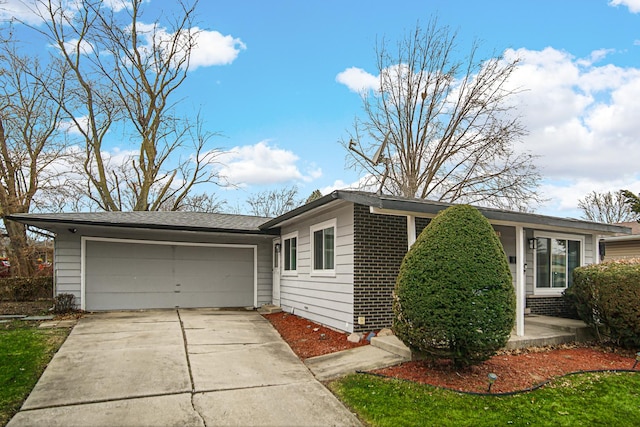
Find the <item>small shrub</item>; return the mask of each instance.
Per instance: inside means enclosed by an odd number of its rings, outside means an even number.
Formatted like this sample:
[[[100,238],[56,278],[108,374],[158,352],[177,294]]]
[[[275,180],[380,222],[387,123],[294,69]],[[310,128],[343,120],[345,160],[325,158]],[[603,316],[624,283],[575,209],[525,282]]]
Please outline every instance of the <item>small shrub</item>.
[[[640,259],[631,259],[605,262],[603,263],[575,268],[573,284],[566,292],[567,297],[572,300],[581,319],[586,323],[596,328],[599,336],[608,338],[624,348],[640,348]]]
[[[67,293],[63,293],[56,296],[54,300],[54,307],[53,311],[57,314],[64,314],[69,313],[75,311],[75,295]]]
[[[515,318],[515,294],[508,262],[499,239],[490,224],[478,210],[470,206],[453,206],[438,214],[423,231],[403,260],[395,288],[394,310],[395,316],[393,328],[397,336],[413,350],[434,358],[451,359],[456,366],[472,365],[488,359],[508,342]]]

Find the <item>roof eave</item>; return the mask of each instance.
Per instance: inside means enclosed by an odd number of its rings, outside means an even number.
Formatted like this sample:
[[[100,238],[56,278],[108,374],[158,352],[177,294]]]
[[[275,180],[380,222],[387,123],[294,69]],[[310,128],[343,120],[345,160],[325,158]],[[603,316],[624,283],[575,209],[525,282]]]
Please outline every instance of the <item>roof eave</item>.
[[[36,217],[25,217],[17,215],[10,215],[5,218],[18,222],[50,230],[42,225],[87,226],[130,228],[144,229],[151,230],[166,230],[185,231],[215,233],[246,234],[255,235],[277,235],[277,230],[247,229],[222,228],[216,227],[204,227],[146,223],[131,223],[102,221],[70,220]]]

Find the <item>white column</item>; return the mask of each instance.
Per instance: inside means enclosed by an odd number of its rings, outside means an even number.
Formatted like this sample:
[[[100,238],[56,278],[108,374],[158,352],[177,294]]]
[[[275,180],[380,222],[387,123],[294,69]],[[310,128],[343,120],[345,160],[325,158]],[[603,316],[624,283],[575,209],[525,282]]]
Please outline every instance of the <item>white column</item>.
[[[598,265],[601,261],[600,256],[600,240],[599,235],[595,234],[592,235],[594,252],[593,263]]]
[[[407,229],[408,251],[416,241],[416,227],[415,216],[411,215],[407,215]]]
[[[524,336],[525,332],[524,327],[524,312],[526,288],[525,263],[525,233],[522,226],[516,226],[516,285],[515,289],[516,293],[516,336]]]

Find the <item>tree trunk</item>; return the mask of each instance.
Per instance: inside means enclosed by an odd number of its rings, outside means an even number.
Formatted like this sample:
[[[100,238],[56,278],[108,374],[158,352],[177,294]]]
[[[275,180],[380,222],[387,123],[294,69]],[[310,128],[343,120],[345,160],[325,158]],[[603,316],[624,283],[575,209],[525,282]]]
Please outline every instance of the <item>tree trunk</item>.
[[[9,258],[11,266],[11,272],[12,276],[21,277],[32,277],[34,274],[34,265],[32,257],[32,251],[28,243],[26,233],[26,228],[24,224],[5,219],[3,221],[10,241],[9,252]]]

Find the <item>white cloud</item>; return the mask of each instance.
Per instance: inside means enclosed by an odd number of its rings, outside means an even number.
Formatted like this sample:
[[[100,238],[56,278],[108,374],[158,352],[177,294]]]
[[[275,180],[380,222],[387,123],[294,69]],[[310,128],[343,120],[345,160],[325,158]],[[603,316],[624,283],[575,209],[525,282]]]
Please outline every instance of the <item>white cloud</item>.
[[[349,183],[345,182],[339,179],[332,184],[328,186],[319,189],[323,195],[327,195],[336,190],[355,190],[371,192],[377,192],[379,188],[379,183],[376,178],[371,175],[366,175],[355,182]]]
[[[603,59],[606,52],[598,51],[591,54],[588,60],[577,59],[565,52],[550,48],[538,51],[524,49],[506,51],[506,57],[519,56],[523,61],[514,74],[510,85],[527,89],[514,97],[522,119],[529,132],[522,145],[541,157],[537,161],[546,184],[541,189],[542,194],[551,199],[543,208],[576,213],[577,201],[591,191],[607,192],[627,188],[640,181],[637,161],[640,157],[640,122],[637,118],[637,113],[640,109],[640,69],[618,67],[612,64],[594,65],[596,61]]]
[[[577,180],[552,182],[547,182],[542,185],[540,189],[550,200],[541,206],[537,211],[543,214],[548,214],[556,216],[566,216],[576,218],[580,218],[582,213],[577,207],[579,200],[584,198],[588,194],[594,191],[599,193],[614,192],[622,189],[626,189],[636,193],[640,193],[640,178],[636,177],[636,179],[616,179],[608,181],[593,180],[589,178],[585,178]]]
[[[87,130],[88,128],[88,116],[80,116],[75,118],[75,122],[71,120],[62,121],[58,124],[58,128],[64,132],[68,133],[70,135],[83,135],[76,123],[80,125],[81,128]]]
[[[199,67],[203,67],[217,65],[227,65],[233,62],[242,50],[246,49],[246,45],[239,39],[228,35],[226,36],[216,31],[201,30],[198,26],[184,30],[179,36],[176,43],[185,47],[192,45],[190,61],[190,69],[194,70]],[[169,45],[175,37],[175,34],[169,33],[166,29],[161,27],[156,24],[148,24],[138,23],[138,28],[145,44],[141,46],[142,50],[146,50],[151,56],[154,44],[161,49],[163,45]],[[184,55],[179,54],[175,56],[175,61],[180,61],[184,59]]]
[[[343,71],[336,76],[336,81],[347,86],[352,91],[358,93],[365,92],[369,90],[375,90],[379,88],[379,78],[371,74],[360,68],[352,67]]]
[[[640,0],[611,0],[609,3],[610,6],[620,6],[620,5],[628,7],[629,11],[632,13],[639,13],[640,11]]]
[[[196,38],[196,45],[192,51],[191,62],[192,69],[214,65],[226,65],[232,63],[237,57],[241,50],[245,50],[246,46],[241,40],[230,35],[223,35],[216,31],[209,31],[201,30],[195,27],[193,31],[199,31]]]
[[[66,51],[70,53],[75,54],[79,48],[80,53],[84,55],[90,54],[94,52],[94,48],[88,41],[84,40],[75,39],[71,39],[64,43]],[[56,47],[58,46],[53,46]]]
[[[217,159],[221,164],[219,172],[230,183],[238,186],[257,185],[267,185],[300,180],[306,182],[310,182],[322,175],[321,169],[311,166],[305,173],[301,172],[297,164],[299,157],[291,151],[271,146],[268,141],[261,141],[254,145],[238,147],[220,155]]]
[[[42,16],[47,16],[47,12],[44,12],[43,5],[33,0],[5,0],[0,3],[0,19],[5,20],[17,19],[31,25],[37,25],[42,23]],[[64,11],[65,15],[70,18],[78,8],[81,0],[57,0],[52,2],[53,7]],[[111,9],[116,12],[131,8],[131,2],[128,0],[104,0],[104,6]],[[42,9],[43,14],[38,12],[38,9]]]
[[[640,123],[633,114],[640,110],[640,69],[622,68],[608,64],[601,66],[588,65],[566,53],[552,48],[547,48],[541,51],[522,49],[507,52],[506,57],[518,56],[523,60],[510,83],[514,87],[527,89],[514,97],[523,121],[530,133],[524,140],[527,148],[542,156],[539,162],[544,177],[554,179],[597,177],[601,179],[612,179],[625,175],[637,174],[637,160],[640,156],[640,141],[636,138],[640,131]]]
[[[561,211],[576,212],[577,200],[594,190],[604,192],[628,188],[640,181],[638,162],[640,158],[640,120],[636,117],[640,107],[640,68],[620,67],[606,62],[607,55],[613,51],[606,49],[595,50],[585,58],[576,58],[567,52],[548,47],[542,50],[510,49],[504,52],[505,60],[522,59],[507,86],[520,92],[512,97],[511,104],[515,105],[528,134],[516,148],[527,150],[539,156],[537,163],[545,183],[541,190],[543,196],[552,199],[542,209],[556,208]],[[353,90],[358,86],[346,78],[341,81]],[[353,75],[367,74],[363,70]]]
[[[33,1],[15,0],[4,0],[0,5],[0,19],[5,20],[11,20],[15,19],[33,25],[40,24],[42,20],[35,11],[36,11],[35,5]]]

